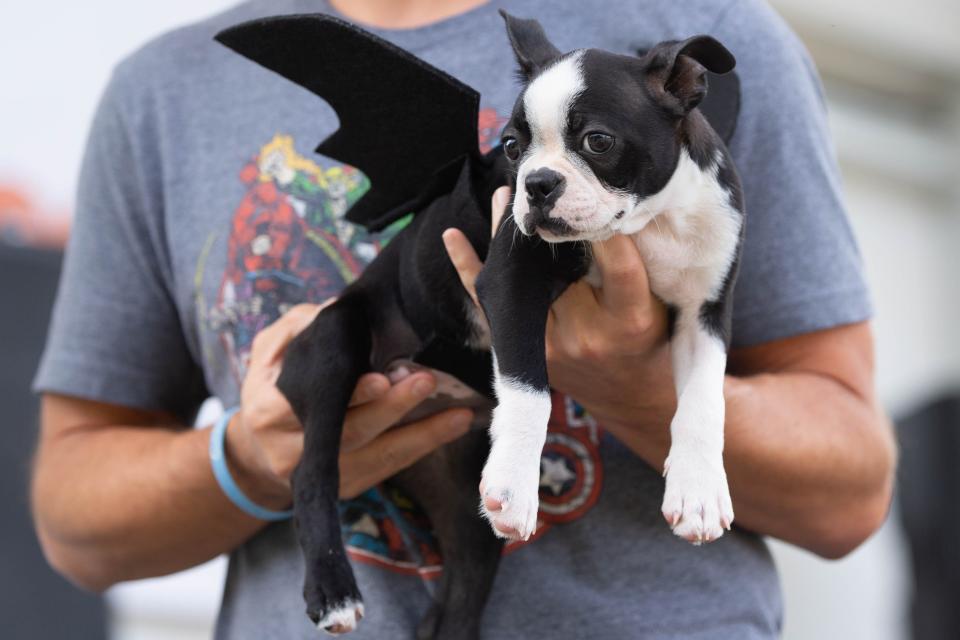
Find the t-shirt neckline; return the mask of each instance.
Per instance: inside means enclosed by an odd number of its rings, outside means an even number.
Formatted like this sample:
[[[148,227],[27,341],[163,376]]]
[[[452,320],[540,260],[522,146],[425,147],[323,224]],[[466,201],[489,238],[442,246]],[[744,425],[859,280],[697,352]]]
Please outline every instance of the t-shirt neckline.
[[[418,43],[440,39],[459,32],[472,26],[475,21],[496,10],[494,3],[490,0],[478,6],[461,13],[422,26],[407,28],[384,28],[357,21],[343,14],[333,6],[329,0],[322,0],[318,3],[310,3],[315,9],[351,23],[380,37],[400,45]]]

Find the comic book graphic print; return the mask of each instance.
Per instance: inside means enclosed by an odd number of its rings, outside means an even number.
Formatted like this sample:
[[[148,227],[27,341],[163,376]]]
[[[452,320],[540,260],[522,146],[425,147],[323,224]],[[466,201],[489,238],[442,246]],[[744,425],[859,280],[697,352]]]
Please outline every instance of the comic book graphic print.
[[[596,504],[602,485],[602,466],[599,450],[600,428],[591,416],[571,398],[555,392],[552,396],[552,410],[546,442],[540,465],[540,506],[536,533],[527,541],[509,541],[504,550],[505,555],[548,534],[553,525],[568,522],[583,516]],[[428,579],[437,578],[443,570],[438,546],[426,517],[418,506],[388,484],[369,490],[355,499],[342,501],[340,507],[342,534],[349,554],[353,560]]]
[[[409,216],[376,235],[343,219],[346,212],[369,189],[370,183],[360,170],[323,158],[311,159],[298,151],[292,136],[279,134],[262,146],[240,170],[238,178],[245,191],[231,218],[226,246],[226,265],[212,305],[202,304],[206,327],[218,337],[239,386],[245,372],[254,335],[301,301],[319,303],[337,294],[360,274],[385,245],[409,222]],[[352,559],[431,580],[443,571],[439,550],[428,520],[415,503],[387,483],[340,504],[343,536]],[[541,506],[537,533],[530,541],[509,543],[507,553],[543,535],[555,524],[579,518],[597,501],[603,476],[598,449],[599,427],[573,400],[555,393],[548,436],[541,463]],[[479,112],[479,146],[484,153],[496,145],[506,119],[490,107]],[[201,274],[207,257],[206,249],[197,266]]]
[[[402,220],[376,235],[344,220],[344,214],[369,188],[369,179],[355,168],[332,162],[324,166],[299,154],[290,136],[276,135],[241,169],[239,179],[248,189],[233,216],[227,246],[227,264],[216,302],[207,315],[209,328],[220,335],[238,381],[243,378],[253,337],[294,305],[305,302],[318,303],[336,295],[359,275],[363,269],[408,220]]]

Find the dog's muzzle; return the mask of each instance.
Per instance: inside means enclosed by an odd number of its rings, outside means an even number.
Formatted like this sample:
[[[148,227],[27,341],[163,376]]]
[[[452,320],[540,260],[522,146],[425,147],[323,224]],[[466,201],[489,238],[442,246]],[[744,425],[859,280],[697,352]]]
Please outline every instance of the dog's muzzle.
[[[573,231],[566,222],[549,216],[550,212],[564,191],[566,183],[564,176],[557,172],[547,168],[540,168],[526,175],[524,184],[529,206],[529,212],[525,220],[528,233],[532,234],[538,229],[543,229],[558,235],[568,234]]]

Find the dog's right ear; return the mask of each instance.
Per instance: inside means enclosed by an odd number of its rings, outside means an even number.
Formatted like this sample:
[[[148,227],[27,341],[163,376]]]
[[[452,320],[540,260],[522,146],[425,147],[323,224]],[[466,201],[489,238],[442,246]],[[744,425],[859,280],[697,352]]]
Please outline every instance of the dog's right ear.
[[[539,22],[533,19],[522,19],[512,16],[502,9],[499,12],[505,21],[507,34],[514,51],[519,67],[519,75],[524,81],[528,81],[552,61],[563,55],[547,38],[543,29]]]

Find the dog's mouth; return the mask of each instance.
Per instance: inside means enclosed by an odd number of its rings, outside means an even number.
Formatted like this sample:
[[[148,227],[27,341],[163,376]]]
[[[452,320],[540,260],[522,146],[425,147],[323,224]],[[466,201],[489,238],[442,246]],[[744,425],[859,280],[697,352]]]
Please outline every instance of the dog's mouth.
[[[540,232],[547,232],[552,235],[558,237],[570,236],[579,232],[562,219],[554,218],[546,218],[537,222],[535,231]]]
[[[525,220],[528,235],[538,234],[545,239],[554,239],[574,235],[579,231],[561,218],[557,217],[550,217],[549,213],[552,207],[544,207],[540,208],[531,208]]]

